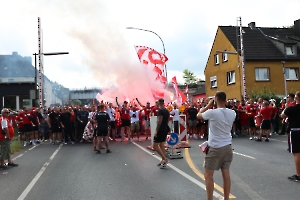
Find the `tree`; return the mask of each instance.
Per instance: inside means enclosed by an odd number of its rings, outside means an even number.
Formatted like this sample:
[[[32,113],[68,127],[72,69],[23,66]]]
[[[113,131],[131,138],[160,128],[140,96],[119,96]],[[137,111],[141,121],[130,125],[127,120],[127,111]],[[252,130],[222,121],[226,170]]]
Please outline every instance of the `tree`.
[[[73,104],[76,105],[81,105],[82,104],[80,100],[76,99],[78,100],[73,100]]]
[[[187,69],[186,68],[183,72],[183,76],[185,83],[186,84],[191,86],[193,85],[197,85],[197,83],[200,79],[195,76],[197,75],[194,75],[194,72],[192,72]]]

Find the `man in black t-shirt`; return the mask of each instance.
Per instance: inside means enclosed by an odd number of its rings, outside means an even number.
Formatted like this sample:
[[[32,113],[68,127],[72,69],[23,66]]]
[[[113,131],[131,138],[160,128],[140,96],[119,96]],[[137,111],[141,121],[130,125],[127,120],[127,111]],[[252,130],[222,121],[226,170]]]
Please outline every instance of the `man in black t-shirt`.
[[[81,110],[77,112],[77,120],[79,121],[78,132],[78,137],[77,139],[81,142],[82,142],[82,138],[84,131],[85,128],[88,122],[88,120],[89,112],[88,112],[86,107],[84,106],[83,105]]]
[[[162,159],[160,163],[159,162],[157,166],[165,165],[169,162],[165,155],[165,149],[164,144],[166,140],[167,135],[170,130],[168,124],[170,115],[168,110],[164,107],[164,99],[159,99],[158,104],[159,102],[159,109],[157,115],[157,123],[155,132],[154,137],[154,142],[153,146],[154,150],[162,157]]]
[[[287,178],[289,180],[297,182],[300,182],[300,91],[298,91],[295,96],[296,104],[297,105],[286,108],[282,113],[281,116],[284,119],[288,117],[290,132],[291,147],[290,148],[291,153],[293,153],[294,157],[294,161],[296,170],[296,174]]]
[[[59,142],[61,142],[62,139],[61,134],[61,129],[59,123],[59,119],[58,121],[60,114],[60,109],[59,107],[55,107],[53,111],[53,112],[50,113],[48,117],[48,121],[49,129],[51,129],[52,135],[52,144],[54,145],[56,141]]]
[[[69,136],[73,145],[74,143],[75,142],[71,132],[71,123],[70,116],[71,118],[71,113],[69,112],[67,107],[63,107],[62,113],[59,117],[59,121],[64,134],[65,142],[66,145],[68,142]]]
[[[98,154],[102,153],[100,152],[101,146],[101,139],[104,138],[104,140],[106,148],[106,153],[111,153],[111,152],[108,145],[108,125],[110,121],[110,117],[109,114],[104,111],[105,110],[105,106],[103,104],[97,107],[100,111],[95,115],[93,120],[95,124],[96,122],[97,124],[97,146],[98,148],[96,153]]]
[[[196,117],[198,112],[196,108],[195,109],[195,105],[192,101],[191,107],[187,109],[189,124],[188,129],[188,133],[192,135],[194,132],[194,138],[196,139],[199,137],[195,134],[197,133],[196,127],[197,123],[197,119]]]

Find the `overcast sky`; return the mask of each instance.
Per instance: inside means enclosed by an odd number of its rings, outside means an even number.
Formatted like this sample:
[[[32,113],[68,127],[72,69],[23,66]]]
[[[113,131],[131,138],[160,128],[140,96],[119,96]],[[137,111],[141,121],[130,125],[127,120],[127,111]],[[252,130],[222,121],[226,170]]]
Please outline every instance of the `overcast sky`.
[[[134,80],[139,74],[134,72],[140,65],[133,45],[147,46],[163,53],[162,43],[155,34],[136,30],[127,30],[126,27],[133,27],[151,30],[160,35],[164,42],[166,55],[169,59],[167,63],[168,80],[170,81],[173,76],[177,76],[177,80],[183,83],[182,74],[183,70],[187,69],[193,72],[200,78],[204,79],[204,70],[218,25],[237,25],[237,17],[241,16],[244,26],[253,21],[260,27],[279,27],[292,25],[295,20],[300,18],[299,12],[300,0],[292,0],[286,1],[272,0],[226,0],[205,1],[195,0],[153,0],[147,1],[139,0],[11,0],[1,0],[0,7],[0,55],[6,55],[16,51],[22,56],[29,56],[38,51],[38,37],[37,18],[41,17],[41,26],[43,30],[43,52],[69,52],[69,55],[44,57],[44,72],[49,79],[58,82],[64,86],[70,88],[110,87],[115,85],[116,79],[127,79]]]

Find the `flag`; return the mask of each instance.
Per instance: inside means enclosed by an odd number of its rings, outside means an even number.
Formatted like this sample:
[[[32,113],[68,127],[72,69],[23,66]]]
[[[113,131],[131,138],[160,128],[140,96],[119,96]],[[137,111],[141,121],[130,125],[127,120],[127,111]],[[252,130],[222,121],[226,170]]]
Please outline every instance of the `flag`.
[[[152,89],[152,91],[151,89],[153,97],[156,101],[157,100],[161,98],[164,98],[164,92],[162,92],[155,90]]]
[[[189,85],[186,85],[186,89],[185,90],[188,101],[189,99],[188,86]]]
[[[181,104],[181,103],[186,101],[187,99],[187,98],[184,94],[178,87],[176,76],[175,75],[172,79],[172,84],[175,90],[178,103]]]

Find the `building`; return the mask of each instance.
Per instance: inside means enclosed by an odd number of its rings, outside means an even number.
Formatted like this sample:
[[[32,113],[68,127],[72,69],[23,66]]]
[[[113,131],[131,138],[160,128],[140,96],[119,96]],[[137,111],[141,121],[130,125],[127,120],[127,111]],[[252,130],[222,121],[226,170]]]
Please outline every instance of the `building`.
[[[299,75],[300,61],[300,20],[295,20],[294,27],[286,28],[278,28],[256,27],[255,22],[249,23],[248,27],[242,27],[245,65],[245,85],[248,97],[257,91],[267,89],[274,92],[277,96],[282,96],[287,93],[294,92],[300,89]],[[217,30],[204,72],[206,81],[206,96],[213,96],[218,90],[222,90],[226,92],[229,99],[243,99],[244,88],[242,78],[243,73],[241,59],[239,27],[233,26],[219,26]]]
[[[25,106],[29,108],[39,105],[36,99],[37,93],[37,87],[35,83],[35,77],[38,74],[35,68],[32,64],[32,57],[24,57],[20,56],[17,52],[13,52],[12,55],[0,55],[0,101],[1,109],[5,107],[15,110],[21,109]],[[44,91],[45,107],[49,107],[52,102],[62,104],[62,98],[59,92],[55,91],[54,83],[44,76]],[[67,93],[67,98],[69,95]]]

